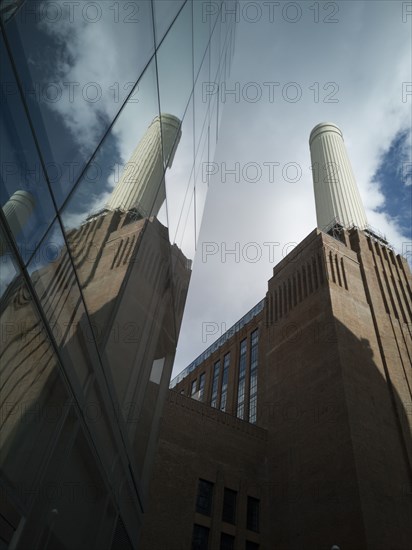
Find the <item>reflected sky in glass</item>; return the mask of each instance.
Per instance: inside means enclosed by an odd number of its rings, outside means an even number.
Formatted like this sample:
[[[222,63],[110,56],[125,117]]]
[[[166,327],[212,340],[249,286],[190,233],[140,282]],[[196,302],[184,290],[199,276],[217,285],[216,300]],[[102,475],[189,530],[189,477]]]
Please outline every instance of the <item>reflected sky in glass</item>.
[[[188,103],[193,86],[192,47],[192,14],[191,5],[188,1],[184,7],[160,47],[157,54],[159,82],[160,101],[161,111],[172,114],[182,119]],[[178,60],[178,67],[176,67],[176,60]]]
[[[188,219],[189,214],[188,210],[192,201],[193,187],[194,140],[193,123],[193,97],[187,109],[182,125],[182,133],[180,141],[176,151],[172,167],[166,173],[166,190],[170,241],[178,245],[183,243],[186,239],[186,245],[185,250],[182,249],[186,256],[193,259],[193,247],[191,243],[192,239],[194,244],[194,232],[184,238],[186,230],[189,234],[193,228],[189,217],[189,224]]]
[[[42,2],[26,2],[16,17],[7,24],[7,34],[22,84],[26,101],[37,132],[41,150],[45,160],[56,199],[60,205],[71,189],[90,155],[94,150],[135,84],[145,66],[154,52],[152,15],[150,2],[144,0],[131,2],[97,2],[81,4],[68,2],[49,0]]]
[[[6,204],[16,192],[24,191],[24,198],[17,199],[20,203],[14,207],[19,210],[15,216],[9,210],[8,221],[24,262],[28,261],[36,246],[40,241],[54,217],[55,212],[52,200],[32,133],[25,115],[24,107],[17,92],[12,68],[7,55],[2,37],[0,38],[0,54],[2,61],[0,65],[0,74],[2,83],[0,108],[1,112],[0,125],[1,155],[1,176],[0,199],[2,207],[8,210]]]
[[[156,41],[156,45],[161,44],[160,43],[182,5],[184,4],[185,0],[153,0],[154,18],[155,23]]]
[[[159,115],[157,95],[157,84],[154,59],[143,75],[134,91],[133,96],[125,106],[100,147],[64,209],[62,216],[63,222],[66,230],[77,227],[90,215],[95,213],[105,207],[115,186],[120,180],[123,171],[129,162],[134,150],[146,132],[155,117]]]

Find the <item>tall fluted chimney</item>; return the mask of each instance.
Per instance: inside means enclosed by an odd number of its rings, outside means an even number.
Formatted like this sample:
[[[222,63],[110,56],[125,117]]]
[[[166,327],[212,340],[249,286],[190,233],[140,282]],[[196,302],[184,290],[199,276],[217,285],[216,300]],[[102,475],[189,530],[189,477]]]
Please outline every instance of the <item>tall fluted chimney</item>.
[[[155,117],[143,137],[137,145],[126,166],[117,185],[115,187],[106,207],[112,210],[118,208],[127,211],[133,208],[143,217],[156,216],[166,197],[166,193],[163,178],[164,171],[163,158],[167,167],[171,167],[176,149],[181,138],[180,121],[176,116],[161,113],[161,117]],[[162,154],[162,141],[163,137],[163,157]]]
[[[18,236],[26,225],[35,207],[35,200],[32,194],[24,190],[18,190],[12,195],[7,203],[3,207],[3,212],[11,231],[16,238]],[[6,254],[7,249],[6,240],[2,232],[0,232],[0,255]]]
[[[330,227],[334,222],[344,227],[356,226],[360,229],[365,229],[368,225],[364,209],[350,162],[345,147],[341,130],[334,123],[324,122],[314,127],[309,137],[312,166],[313,180],[318,228],[322,230]]]

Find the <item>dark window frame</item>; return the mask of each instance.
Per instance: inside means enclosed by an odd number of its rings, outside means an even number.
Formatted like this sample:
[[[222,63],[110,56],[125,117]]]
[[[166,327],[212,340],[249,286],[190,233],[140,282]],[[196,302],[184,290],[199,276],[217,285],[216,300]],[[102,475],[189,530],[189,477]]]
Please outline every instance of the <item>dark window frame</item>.
[[[259,527],[260,505],[260,500],[254,497],[248,496],[247,499],[247,524],[246,526],[249,531],[259,532]]]
[[[237,492],[231,489],[225,487],[224,492],[222,512],[222,521],[232,524],[236,523],[237,494]]]
[[[212,507],[213,503],[213,497],[214,483],[199,477],[197,489],[196,506],[196,512],[207,516],[211,516]]]
[[[209,546],[209,541],[210,529],[204,525],[194,524],[193,528],[191,550],[208,550]]]
[[[232,535],[223,532],[221,533],[220,542],[220,550],[234,550],[235,546],[235,537]]]

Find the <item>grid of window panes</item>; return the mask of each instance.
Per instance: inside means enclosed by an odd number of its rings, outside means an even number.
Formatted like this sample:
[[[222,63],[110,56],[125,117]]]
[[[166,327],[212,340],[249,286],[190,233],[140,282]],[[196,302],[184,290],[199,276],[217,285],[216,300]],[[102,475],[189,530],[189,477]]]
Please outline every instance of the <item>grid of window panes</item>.
[[[237,403],[237,407],[236,416],[241,419],[244,419],[245,398],[246,367],[247,363],[247,339],[241,340],[240,347],[239,365],[238,376],[238,380]]]
[[[109,548],[123,528],[132,546],[137,546],[140,519],[148,490],[149,474],[155,451],[150,434],[156,433],[161,410],[157,403],[169,381],[208,184],[202,166],[213,159],[222,107],[219,103],[218,84],[228,76],[235,36],[235,18],[230,12],[234,1],[170,0],[140,0],[84,3],[49,0],[38,2],[18,0],[10,11],[0,2],[1,95],[0,280],[1,320],[5,336],[1,348],[2,408],[5,400],[14,406],[2,424],[1,471],[11,508],[5,520],[11,525],[8,543],[16,547],[44,548],[65,546]],[[72,499],[64,493],[42,501],[43,488],[55,483],[67,488],[74,479],[83,487],[97,487],[93,498]],[[49,510],[58,510],[60,520],[50,524]],[[22,403],[27,414],[19,415]],[[43,411],[39,419],[32,412]]]
[[[227,403],[228,381],[229,370],[230,362],[230,352],[224,356],[223,365],[222,378],[221,389],[220,409],[223,413],[226,411]]]
[[[265,299],[262,299],[237,322],[203,352],[172,380],[170,384],[170,388],[174,387],[192,372],[212,354],[244,327],[248,323],[257,315],[262,311],[265,305]]]
[[[249,397],[249,422],[256,423],[257,403],[257,385],[258,369],[257,371],[258,363],[258,328],[251,333],[250,364],[250,374]]]
[[[212,384],[211,401],[211,406],[217,408],[218,392],[219,380],[220,368],[221,364],[219,359],[214,365],[213,374]]]

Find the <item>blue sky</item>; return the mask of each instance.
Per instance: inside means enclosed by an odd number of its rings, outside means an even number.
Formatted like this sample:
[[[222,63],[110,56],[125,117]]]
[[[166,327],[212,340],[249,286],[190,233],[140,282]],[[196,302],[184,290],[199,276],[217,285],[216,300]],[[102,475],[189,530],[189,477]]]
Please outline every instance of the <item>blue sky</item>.
[[[403,235],[412,241],[412,174],[411,151],[411,130],[405,130],[396,135],[389,148],[382,157],[377,170],[373,177],[373,181],[379,185],[381,191],[384,196],[384,203],[379,210],[398,222],[397,223]]]

